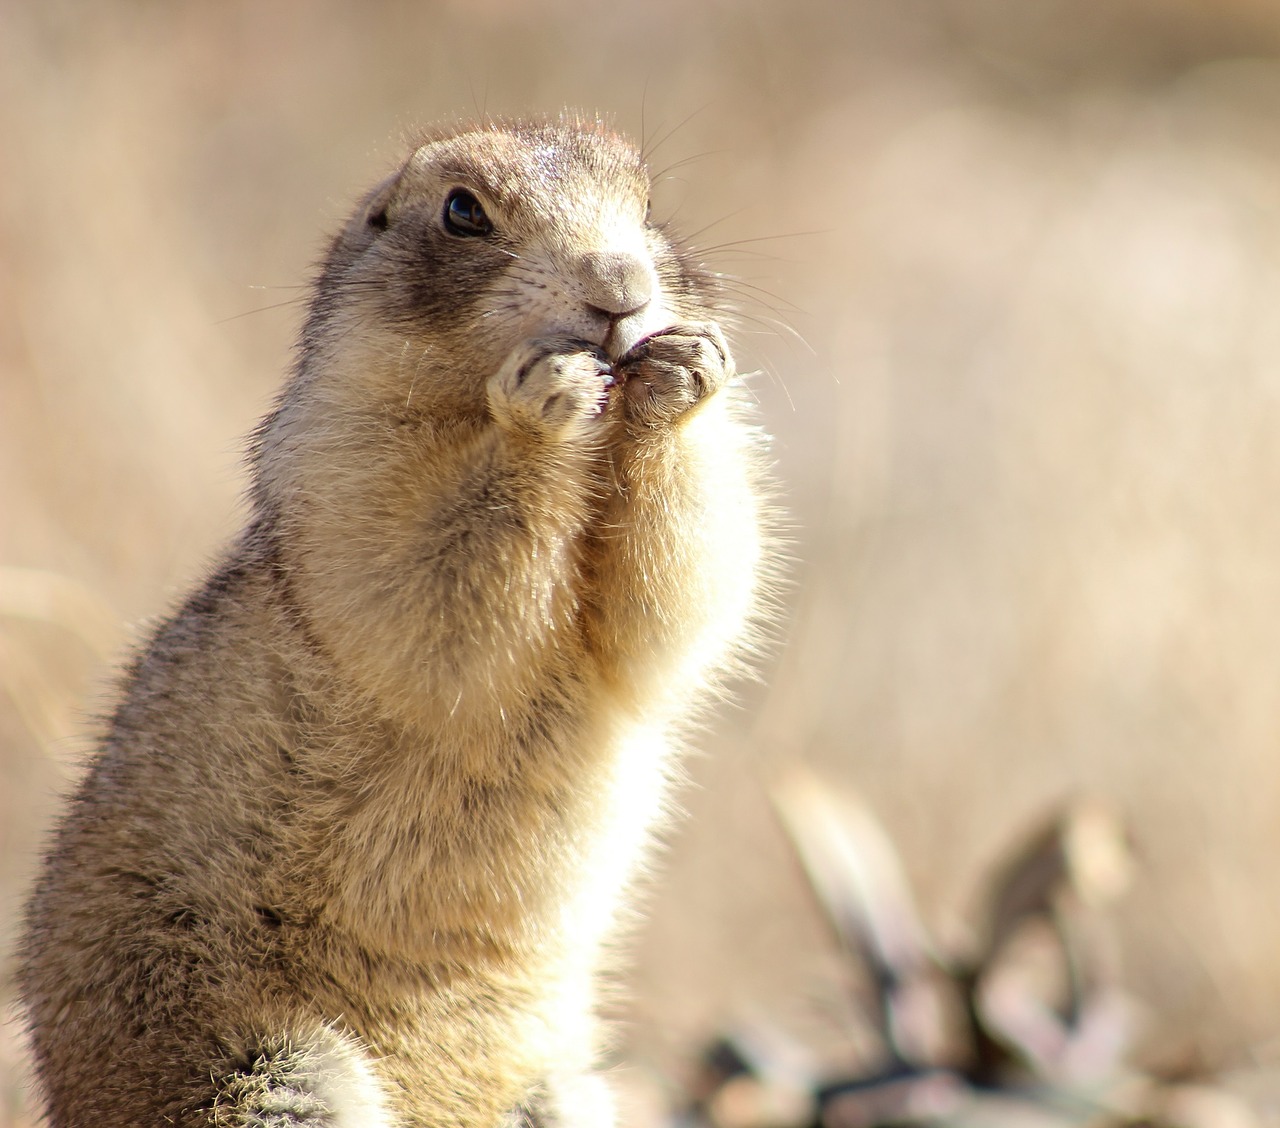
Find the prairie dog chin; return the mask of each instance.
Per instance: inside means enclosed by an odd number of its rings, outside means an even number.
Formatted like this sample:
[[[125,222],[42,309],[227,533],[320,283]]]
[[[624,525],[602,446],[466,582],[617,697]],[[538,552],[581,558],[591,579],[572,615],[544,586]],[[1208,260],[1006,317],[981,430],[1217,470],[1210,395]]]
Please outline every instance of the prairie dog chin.
[[[649,178],[635,149],[598,123],[567,120],[492,123],[432,135],[358,205],[321,262],[293,374],[251,442],[253,516],[216,571],[156,631],[129,666],[94,760],[59,825],[29,906],[19,977],[51,1125],[393,1126],[499,1126],[515,1120],[607,1125],[609,1101],[592,1068],[592,986],[601,943],[657,816],[680,728],[741,654],[767,560],[757,432],[748,424],[712,278],[648,216]]]

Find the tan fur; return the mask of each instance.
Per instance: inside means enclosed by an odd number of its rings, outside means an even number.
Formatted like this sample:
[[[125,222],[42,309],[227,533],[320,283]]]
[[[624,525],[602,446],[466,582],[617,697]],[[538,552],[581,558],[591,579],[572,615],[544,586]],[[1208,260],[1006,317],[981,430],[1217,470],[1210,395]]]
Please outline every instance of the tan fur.
[[[367,198],[333,243],[319,275],[295,373],[254,439],[253,520],[215,574],[159,629],[129,671],[101,747],[61,824],[30,905],[20,978],[52,1125],[491,1126],[521,1115],[549,1122],[607,1124],[608,1096],[593,1076],[590,1009],[600,946],[661,805],[675,736],[741,649],[764,555],[756,434],[743,420],[743,400],[718,326],[713,281],[646,219],[648,179],[635,150],[595,122],[494,123],[431,137]],[[481,202],[493,231],[449,230],[446,200],[461,187]]]

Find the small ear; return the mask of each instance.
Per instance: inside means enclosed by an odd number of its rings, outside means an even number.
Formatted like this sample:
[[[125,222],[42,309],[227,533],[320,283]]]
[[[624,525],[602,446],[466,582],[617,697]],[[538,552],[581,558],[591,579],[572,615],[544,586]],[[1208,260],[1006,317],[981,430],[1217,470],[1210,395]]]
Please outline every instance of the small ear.
[[[392,217],[392,208],[402,173],[402,169],[386,178],[367,194],[356,214],[358,221],[362,227],[376,231],[386,230]]]

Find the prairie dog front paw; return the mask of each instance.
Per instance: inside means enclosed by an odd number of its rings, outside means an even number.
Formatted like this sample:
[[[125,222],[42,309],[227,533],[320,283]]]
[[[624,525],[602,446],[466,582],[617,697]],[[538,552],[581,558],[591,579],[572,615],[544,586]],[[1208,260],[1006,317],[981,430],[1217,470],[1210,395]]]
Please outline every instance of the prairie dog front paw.
[[[612,370],[604,353],[590,342],[558,336],[533,339],[516,348],[487,384],[490,410],[496,422],[505,429],[560,438],[576,431],[600,414],[607,401],[608,390],[613,384]]]
[[[643,339],[617,363],[617,373],[623,384],[624,415],[631,429],[651,429],[672,423],[722,387],[734,375],[734,365],[720,328],[713,321],[675,325]]]

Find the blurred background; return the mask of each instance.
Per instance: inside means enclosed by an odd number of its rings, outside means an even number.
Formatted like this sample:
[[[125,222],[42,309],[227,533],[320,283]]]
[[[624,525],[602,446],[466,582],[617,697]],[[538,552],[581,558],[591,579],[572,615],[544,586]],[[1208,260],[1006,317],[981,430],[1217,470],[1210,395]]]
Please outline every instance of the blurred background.
[[[0,0],[0,943],[8,949],[24,882],[123,646],[185,589],[241,519],[241,444],[288,366],[310,266],[351,199],[396,162],[414,125],[485,113],[597,108],[647,145],[661,181],[654,207],[739,283],[737,347],[771,432],[796,556],[778,643],[754,684],[710,726],[632,947],[618,1056],[636,1070],[660,1070],[738,1014],[784,1008],[811,988],[830,946],[765,797],[777,765],[798,760],[866,797],[895,838],[929,925],[945,937],[963,929],[978,878],[1008,840],[1059,800],[1091,793],[1116,803],[1131,825],[1140,869],[1117,914],[1126,982],[1149,1007],[1160,1052],[1226,1062],[1275,1054],[1280,1025],[1280,302],[1280,9],[1264,0],[649,0],[642,6],[567,0],[72,2]],[[0,1053],[12,1078],[17,1031],[0,1027]],[[20,1095],[8,1079],[1,1116],[19,1121]]]

